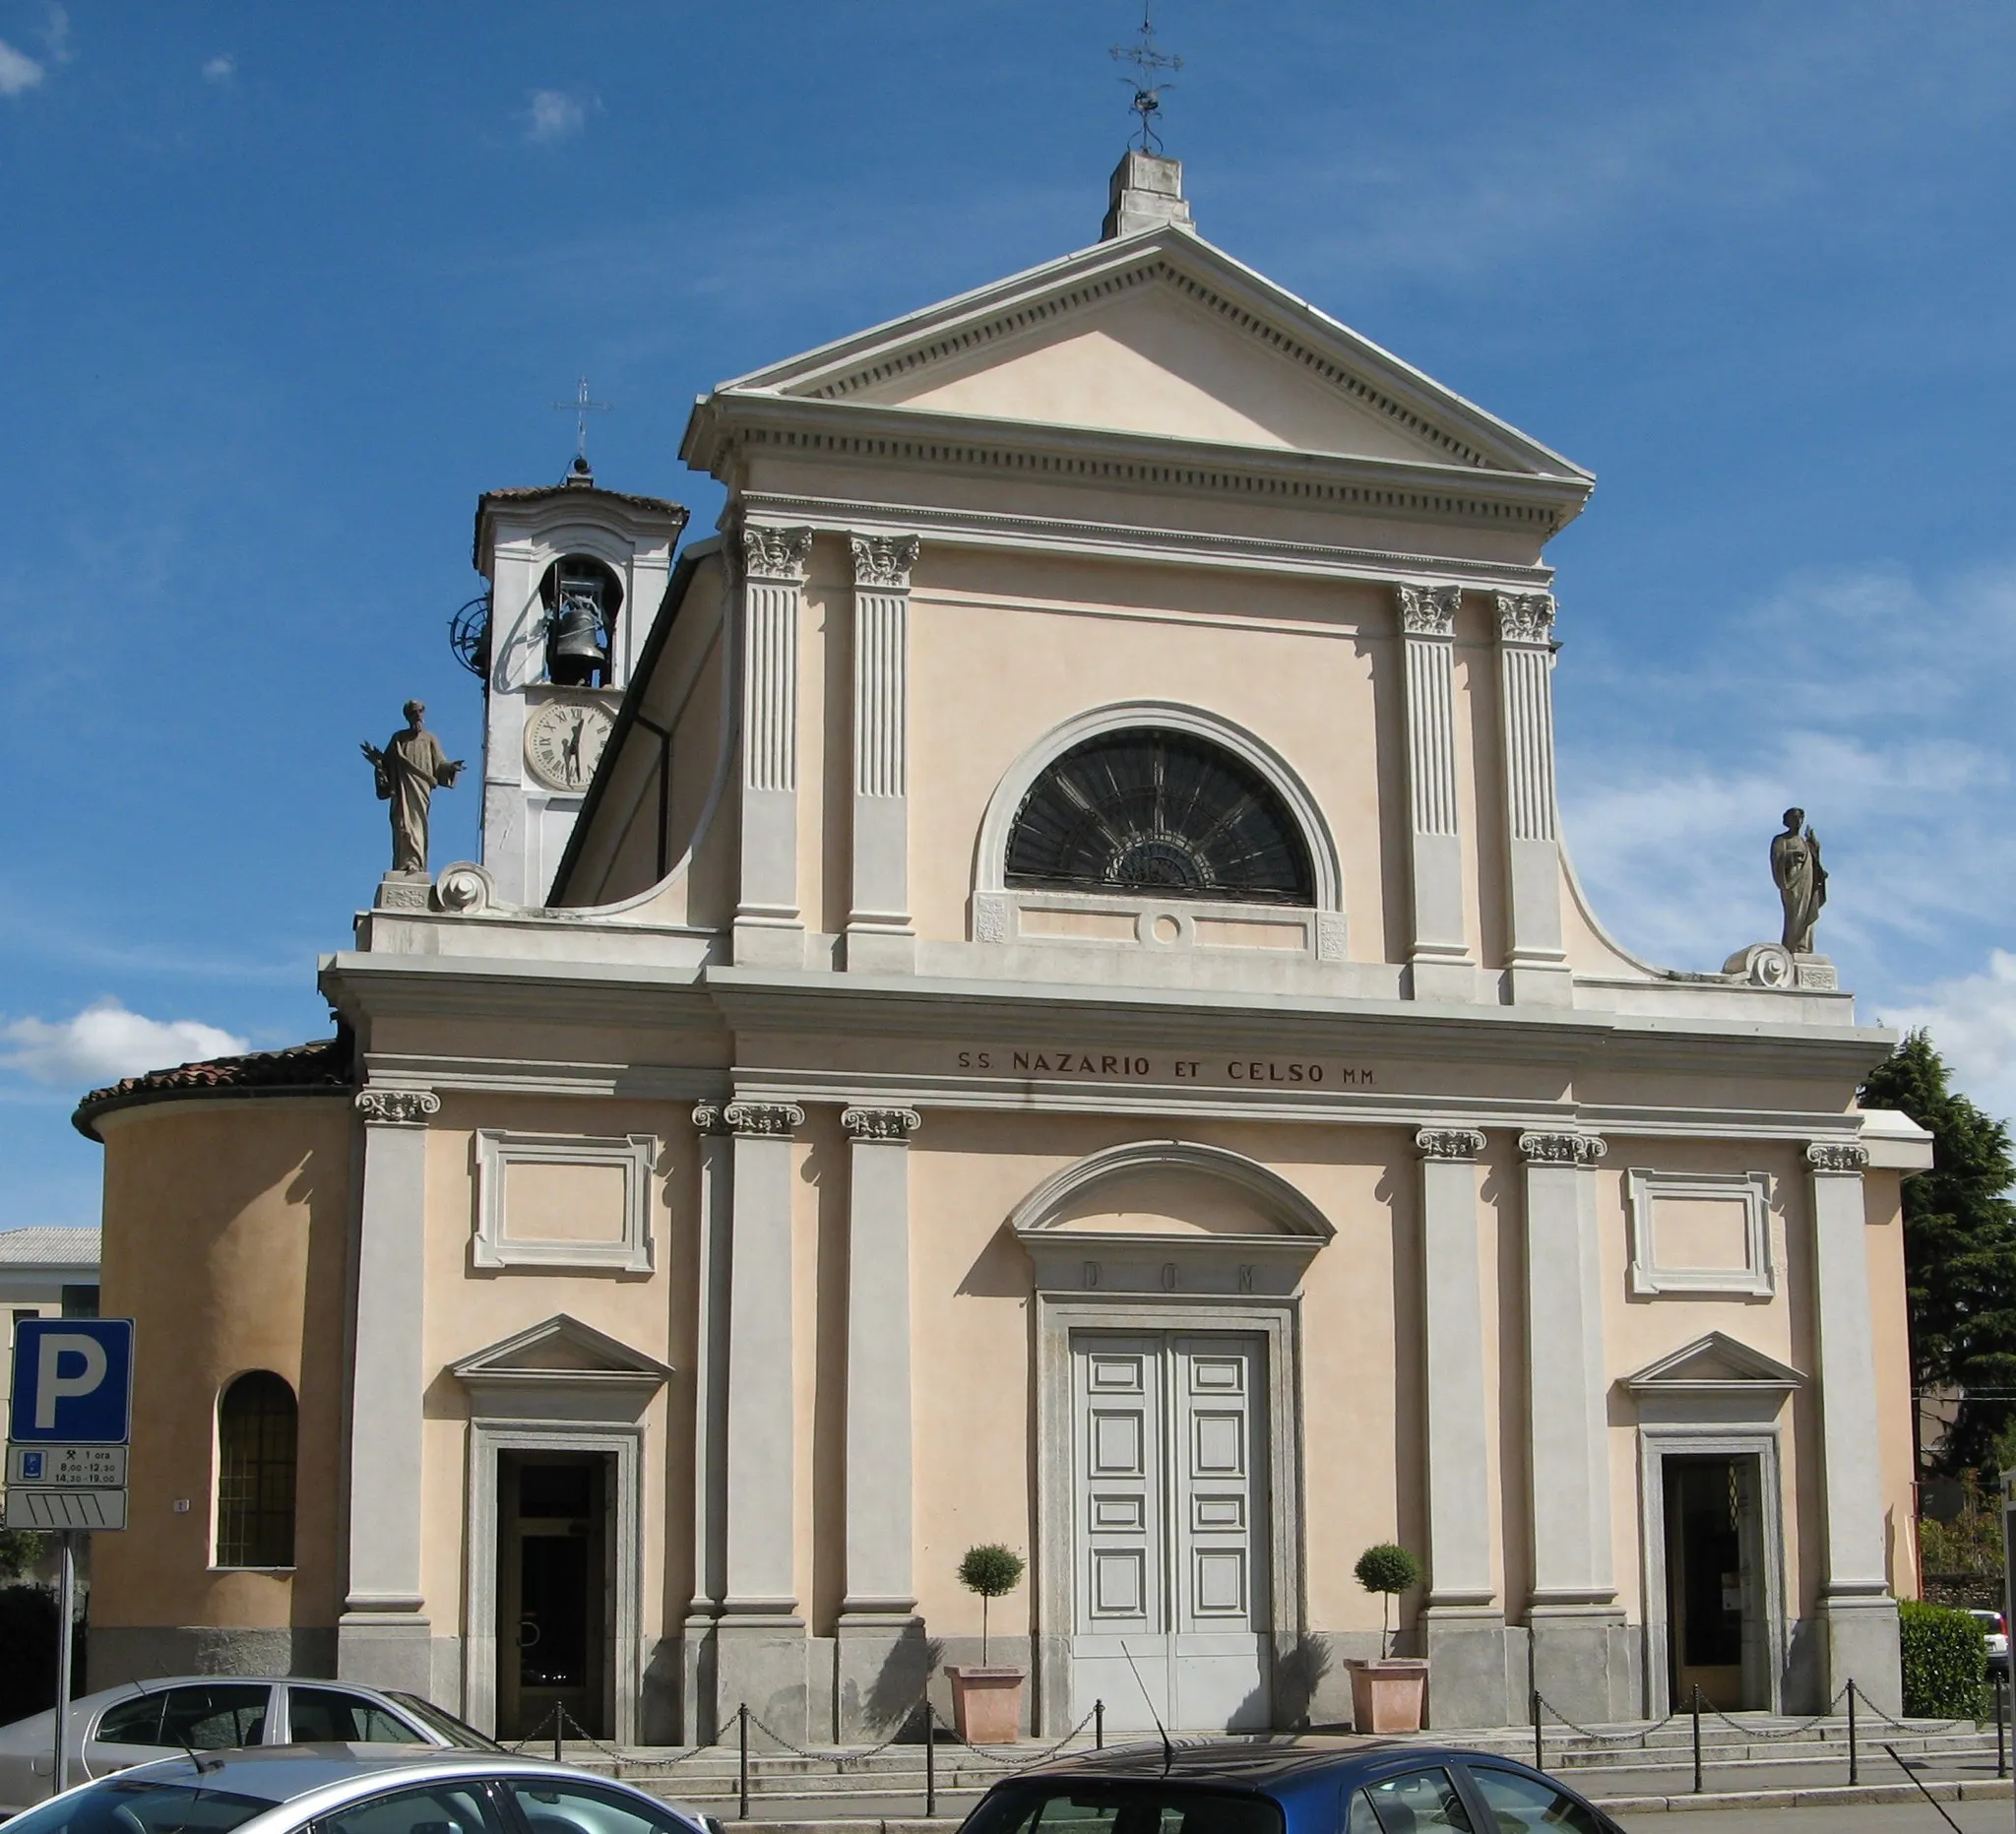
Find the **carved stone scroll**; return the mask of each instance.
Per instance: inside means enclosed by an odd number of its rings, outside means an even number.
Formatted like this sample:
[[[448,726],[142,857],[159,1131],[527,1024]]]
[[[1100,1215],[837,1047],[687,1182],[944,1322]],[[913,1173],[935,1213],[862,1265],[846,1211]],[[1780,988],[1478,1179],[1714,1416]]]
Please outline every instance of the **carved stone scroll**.
[[[860,1141],[907,1143],[910,1135],[921,1125],[921,1116],[916,1110],[905,1107],[849,1107],[842,1109],[841,1125],[851,1140]]]
[[[428,1090],[373,1088],[359,1091],[354,1100],[355,1108],[367,1123],[413,1126],[422,1124],[441,1109],[440,1097]]]
[[[1519,1136],[1518,1147],[1530,1164],[1593,1166],[1606,1156],[1606,1142],[1594,1134],[1561,1132],[1526,1132]]]
[[[1483,1134],[1474,1129],[1456,1128],[1422,1128],[1415,1134],[1415,1149],[1424,1159],[1440,1161],[1472,1161],[1483,1151],[1486,1142]]]
[[[727,1105],[722,1112],[726,1125],[736,1135],[756,1137],[786,1137],[805,1122],[805,1111],[797,1104],[749,1102],[738,1100]]]

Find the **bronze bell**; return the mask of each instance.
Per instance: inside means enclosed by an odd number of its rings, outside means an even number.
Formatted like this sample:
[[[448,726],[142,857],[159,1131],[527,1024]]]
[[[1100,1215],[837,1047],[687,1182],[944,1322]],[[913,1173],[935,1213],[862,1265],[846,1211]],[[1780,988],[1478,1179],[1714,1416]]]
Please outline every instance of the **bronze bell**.
[[[563,590],[560,603],[550,622],[549,671],[556,683],[586,685],[608,666],[598,596],[583,592]]]

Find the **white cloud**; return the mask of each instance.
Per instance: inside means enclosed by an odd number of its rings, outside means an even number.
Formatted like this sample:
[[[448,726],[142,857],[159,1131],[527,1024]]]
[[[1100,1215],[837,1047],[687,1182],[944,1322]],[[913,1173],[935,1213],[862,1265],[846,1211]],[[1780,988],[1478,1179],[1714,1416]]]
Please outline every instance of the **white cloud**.
[[[53,5],[48,9],[47,22],[42,34],[44,45],[50,60],[60,65],[71,62],[75,54],[69,46],[70,24],[67,10],[59,5]]]
[[[1923,990],[1919,1002],[1881,1011],[1882,1022],[1902,1029],[1924,1028],[1952,1070],[1954,1085],[1991,1114],[2001,1118],[2016,1115],[2016,953],[1996,947],[1990,951],[1985,971],[1934,983]]]
[[[14,96],[39,85],[43,81],[44,71],[41,64],[18,50],[4,40],[0,40],[0,96]]]
[[[237,67],[234,55],[227,53],[221,53],[206,61],[202,67],[202,74],[206,81],[219,86],[228,86],[234,79]]]
[[[526,137],[533,142],[543,143],[555,142],[579,135],[585,127],[585,111],[581,102],[563,91],[542,90],[532,94],[528,109]]]
[[[31,1017],[0,1025],[0,1064],[46,1084],[95,1086],[147,1071],[247,1050],[248,1041],[209,1024],[192,1020],[158,1021],[125,1009],[115,998],[94,1003],[67,1020],[52,1022]]]
[[[2016,690],[2016,663],[2004,636],[2016,619],[2016,579],[2004,568],[1928,584],[1892,571],[1796,576],[1717,619],[1691,665],[1655,673],[1564,656],[1562,788],[1565,829],[1597,911],[1625,944],[1674,968],[1713,970],[1744,943],[1777,938],[1782,914],[1768,874],[1768,843],[1786,806],[1802,805],[1826,846],[1831,895],[1817,939],[1872,1012],[1937,1002],[1918,990],[1962,978],[1998,946],[2016,950],[2016,849],[2005,816],[2016,743],[2002,711]],[[1564,616],[1570,640],[1579,638],[1577,606]]]

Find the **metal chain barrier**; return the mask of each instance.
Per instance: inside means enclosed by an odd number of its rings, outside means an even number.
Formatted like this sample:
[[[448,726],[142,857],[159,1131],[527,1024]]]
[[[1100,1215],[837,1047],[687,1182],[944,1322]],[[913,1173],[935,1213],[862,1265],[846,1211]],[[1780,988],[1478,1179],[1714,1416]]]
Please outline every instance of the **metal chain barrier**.
[[[1931,1723],[1909,1721],[1894,1718],[1870,1702],[1865,1694],[1858,1689],[1858,1699],[1863,1708],[1877,1718],[1900,1731],[1930,1736],[1954,1730],[1962,1726],[1979,1727],[1979,1722],[1971,1717]]]
[[[1582,1726],[1563,1713],[1544,1696],[1535,1693],[1540,1704],[1558,1722],[1582,1737],[1606,1744],[1623,1744],[1635,1741],[1640,1743],[1682,1715],[1678,1709],[1671,1711],[1660,1721],[1642,1728],[1620,1733],[1603,1733]]]
[[[955,1742],[984,1761],[1009,1769],[1025,1768],[1045,1761],[1058,1753],[1092,1724],[1098,1709],[1087,1713],[1076,1726],[1053,1744],[1034,1754],[1008,1757],[999,1756],[984,1747],[973,1745],[950,1727],[946,1728]]]
[[[1836,1716],[1836,1709],[1847,1696],[1849,1690],[1844,1685],[1821,1712],[1790,1728],[1768,1730],[1735,1720],[1725,1711],[1703,1701],[1704,1712],[1747,1738],[1765,1741],[1775,1741],[1793,1739],[1810,1731],[1822,1722]],[[1861,1704],[1867,1705],[1865,1697],[1858,1695]]]
[[[890,1749],[910,1728],[913,1717],[926,1700],[926,1694],[922,1691],[904,1711],[892,1733],[877,1745],[850,1750],[810,1750],[780,1735],[751,1711],[748,1722],[794,1755],[819,1763],[830,1763],[842,1770],[860,1764]]]

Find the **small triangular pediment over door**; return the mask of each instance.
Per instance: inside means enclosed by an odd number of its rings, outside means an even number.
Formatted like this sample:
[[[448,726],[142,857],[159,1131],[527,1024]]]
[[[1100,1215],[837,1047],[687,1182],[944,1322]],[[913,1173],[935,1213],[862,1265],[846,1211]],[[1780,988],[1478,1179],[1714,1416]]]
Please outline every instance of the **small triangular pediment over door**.
[[[1725,1419],[1733,1413],[1751,1417],[1775,1415],[1787,1397],[1807,1380],[1800,1371],[1720,1331],[1713,1331],[1624,1378],[1623,1384],[1637,1400],[1642,1418]]]
[[[674,1372],[670,1366],[568,1315],[560,1313],[449,1364],[449,1370],[467,1389],[477,1417],[587,1420],[633,1419]]]

